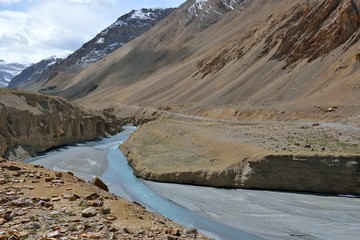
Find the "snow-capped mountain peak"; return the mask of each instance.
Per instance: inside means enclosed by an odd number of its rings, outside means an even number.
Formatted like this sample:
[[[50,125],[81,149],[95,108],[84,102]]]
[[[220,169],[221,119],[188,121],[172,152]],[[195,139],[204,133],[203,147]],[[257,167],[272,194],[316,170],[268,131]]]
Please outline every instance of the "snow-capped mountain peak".
[[[38,78],[42,76],[47,72],[45,71],[51,71],[56,65],[60,63],[62,59],[55,56],[51,56],[35,64],[33,64],[24,69],[12,79],[8,85],[8,88],[13,88],[17,86],[19,84],[27,80],[31,77],[35,79],[36,78]]]
[[[144,19],[142,20],[149,19],[154,19],[156,17],[155,12],[154,14],[151,10],[153,9],[147,10],[149,9],[143,9],[139,10],[133,10],[132,12],[132,16],[131,14],[130,18],[135,19]]]
[[[186,6],[183,10],[186,15],[185,21],[180,21],[187,25],[196,19],[197,19],[199,29],[204,29],[221,19],[223,15],[237,7],[240,7],[237,9],[241,10],[252,0],[222,0],[218,1],[200,0],[191,0],[193,1],[188,1]]]
[[[128,42],[138,36],[142,33],[149,29],[165,17],[175,9],[158,8],[154,8],[146,9],[144,8],[139,10],[133,10],[117,19],[112,25],[102,31],[93,39],[87,43],[83,45],[81,49],[85,54],[76,62],[81,65],[86,66],[99,60],[103,58],[112,52],[121,47]]]
[[[23,70],[29,66],[30,66],[30,64],[24,63],[8,63],[1,59],[0,62],[0,88],[4,88],[7,87],[10,81]]]

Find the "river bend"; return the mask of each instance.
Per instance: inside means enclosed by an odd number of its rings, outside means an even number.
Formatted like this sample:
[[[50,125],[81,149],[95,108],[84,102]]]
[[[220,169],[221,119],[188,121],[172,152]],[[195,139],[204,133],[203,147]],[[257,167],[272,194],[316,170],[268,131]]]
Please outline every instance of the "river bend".
[[[349,196],[327,196],[278,192],[242,190],[230,190],[149,182],[136,178],[124,155],[119,151],[118,146],[125,141],[137,128],[128,126],[121,133],[113,137],[93,142],[58,149],[37,157],[25,160],[34,164],[39,164],[54,170],[70,171],[86,180],[90,180],[95,176],[100,176],[108,185],[111,192],[131,201],[137,201],[151,210],[159,213],[185,226],[198,229],[209,237],[226,240],[241,239],[335,239],[353,240],[357,235],[360,228],[360,199]]]

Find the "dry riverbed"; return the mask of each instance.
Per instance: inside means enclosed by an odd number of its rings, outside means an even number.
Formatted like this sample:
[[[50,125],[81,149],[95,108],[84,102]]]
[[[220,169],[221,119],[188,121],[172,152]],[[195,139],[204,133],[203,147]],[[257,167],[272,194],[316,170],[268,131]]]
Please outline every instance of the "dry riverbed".
[[[15,239],[41,239],[45,240],[54,239],[142,239],[207,239],[194,229],[186,229],[157,214],[148,212],[145,208],[136,203],[131,203],[98,188],[68,173],[51,171],[38,166],[34,166],[24,163],[6,161],[0,158],[0,240]]]

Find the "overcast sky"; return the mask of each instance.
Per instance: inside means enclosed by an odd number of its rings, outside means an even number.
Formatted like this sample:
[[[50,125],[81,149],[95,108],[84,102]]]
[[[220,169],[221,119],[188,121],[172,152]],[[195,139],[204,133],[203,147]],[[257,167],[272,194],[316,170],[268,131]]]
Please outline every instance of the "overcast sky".
[[[0,0],[0,58],[8,62],[20,62],[35,63],[43,59],[53,55],[62,56],[69,54],[79,48],[84,43],[93,38],[96,34],[116,21],[117,18],[133,9],[147,8],[152,7],[177,7],[186,0]]]

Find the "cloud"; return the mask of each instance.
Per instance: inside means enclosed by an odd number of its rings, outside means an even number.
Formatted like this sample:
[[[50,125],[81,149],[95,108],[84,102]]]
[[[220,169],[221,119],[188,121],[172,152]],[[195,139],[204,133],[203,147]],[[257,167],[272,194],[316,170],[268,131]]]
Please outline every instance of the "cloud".
[[[82,3],[74,4],[69,4],[69,2],[74,0],[63,1],[57,0],[51,1],[41,1],[28,7],[27,11],[0,11],[0,57],[8,61],[21,61],[36,62],[52,55],[62,55],[72,52],[94,36],[111,22],[104,17],[102,12],[93,7],[96,1],[86,6]],[[97,1],[99,4],[104,1]]]
[[[0,29],[0,46],[1,58],[2,58],[8,61],[34,62],[42,59],[57,52],[63,54],[67,53],[66,49],[69,49],[69,45],[78,45],[73,43],[74,39],[84,40],[82,35],[74,36],[74,33],[66,29],[49,23],[40,18],[34,16],[30,14],[21,12],[5,11],[7,12],[0,12],[0,25],[2,26]],[[51,51],[55,51],[52,54]]]
[[[183,0],[138,0],[136,1],[120,0],[37,0],[0,0],[0,6],[8,3],[9,7],[0,7],[0,59],[4,59],[7,61],[24,62],[37,62],[49,56],[69,54],[79,48],[84,43],[88,41],[105,28],[115,22],[117,18],[133,9],[138,9],[144,7],[162,7],[175,6],[181,3]]]
[[[23,0],[0,0],[0,5],[9,5],[21,2]]]
[[[102,5],[115,4],[116,1],[114,0],[67,0],[71,3],[85,4],[94,5]]]

